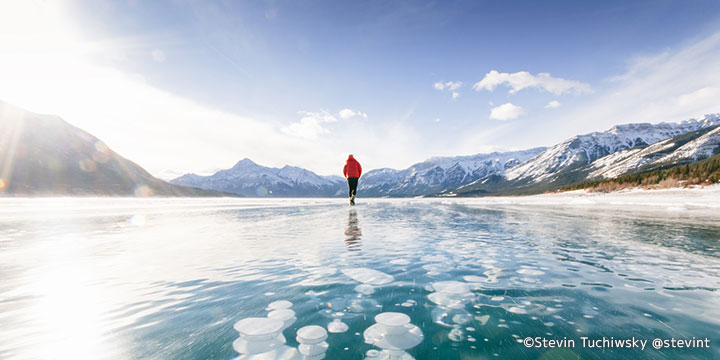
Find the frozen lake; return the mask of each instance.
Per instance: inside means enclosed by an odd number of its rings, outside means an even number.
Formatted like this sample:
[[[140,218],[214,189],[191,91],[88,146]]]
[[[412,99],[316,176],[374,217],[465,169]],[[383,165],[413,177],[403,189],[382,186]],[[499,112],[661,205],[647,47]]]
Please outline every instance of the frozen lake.
[[[8,199],[0,199],[0,359],[232,359],[239,355],[232,346],[239,333],[233,326],[242,319],[267,316],[269,303],[288,300],[297,319],[282,331],[288,349],[298,347],[296,332],[308,324],[340,331],[328,333],[326,359],[364,359],[369,354],[381,357],[383,342],[366,343],[366,331],[376,337],[376,315],[388,312],[404,313],[423,335],[420,342],[405,350],[417,359],[575,359],[578,354],[584,359],[707,359],[720,357],[720,213],[668,207],[614,211],[612,206],[513,203],[509,201],[406,199],[402,200],[359,199],[356,208],[334,199]],[[710,349],[654,349],[649,342],[645,349],[602,349],[583,347],[582,339],[710,339]],[[574,347],[556,348],[525,347],[525,337],[575,341]],[[404,316],[380,316],[377,322],[403,328]],[[317,335],[308,328],[305,337]]]

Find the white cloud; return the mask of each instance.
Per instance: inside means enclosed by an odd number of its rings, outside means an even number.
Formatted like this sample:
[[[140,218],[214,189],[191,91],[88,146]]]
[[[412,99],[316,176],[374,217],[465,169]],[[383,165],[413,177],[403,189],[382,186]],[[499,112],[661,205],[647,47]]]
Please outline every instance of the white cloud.
[[[436,118],[432,120],[434,121],[433,122],[437,123],[441,121],[441,119],[440,118]]]
[[[552,100],[544,107],[547,108],[557,108],[561,106],[561,104],[560,102],[556,100]]]
[[[524,114],[525,110],[521,107],[515,105],[511,103],[506,103],[492,109],[490,115],[490,119],[503,121],[507,120],[511,120],[516,118]]]
[[[688,93],[683,94],[677,97],[677,104],[682,107],[694,107],[699,105],[701,106],[704,104],[715,105],[719,108],[716,110],[720,111],[720,88],[708,86]]]
[[[297,122],[293,123],[288,126],[281,129],[283,133],[296,137],[311,140],[317,139],[319,135],[326,134],[331,132],[321,124],[337,122],[337,119],[326,110],[323,110],[319,112],[314,112],[300,111],[299,114],[303,115],[301,119]]]
[[[463,83],[459,81],[449,81],[447,82],[437,82],[433,84],[433,88],[440,91],[448,90],[451,94],[453,100],[454,100],[460,97],[460,93],[457,90],[462,87]]]
[[[339,111],[338,116],[342,119],[347,119],[355,117],[359,117],[367,119],[367,114],[360,111],[353,110],[351,109],[346,108]]]
[[[675,122],[694,117],[700,117],[708,113],[720,113],[720,36],[720,32],[676,49],[666,50],[654,56],[645,55],[637,58],[628,65],[628,70],[623,74],[613,77],[607,89],[585,102],[573,106],[553,117],[552,123],[572,125],[562,125],[566,132],[575,133],[602,130],[617,124],[644,122],[656,123],[666,121]]]
[[[509,93],[514,94],[521,90],[528,88],[537,88],[547,91],[556,95],[560,95],[566,93],[588,93],[592,92],[590,85],[579,81],[565,79],[553,77],[548,73],[541,73],[534,75],[526,71],[522,71],[514,73],[501,73],[495,70],[490,70],[482,80],[473,85],[473,89],[477,91],[485,90],[492,91],[499,85],[505,84],[510,88]]]
[[[450,81],[446,82],[437,82],[433,84],[433,87],[437,90],[441,91],[445,90],[454,91],[460,88],[463,84],[463,83],[459,81],[453,82],[455,81]]]

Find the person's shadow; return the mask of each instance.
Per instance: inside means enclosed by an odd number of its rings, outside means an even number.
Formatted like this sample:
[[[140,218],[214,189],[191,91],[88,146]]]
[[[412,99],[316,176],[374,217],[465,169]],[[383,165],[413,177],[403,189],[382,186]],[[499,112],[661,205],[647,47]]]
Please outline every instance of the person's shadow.
[[[361,242],[362,232],[360,228],[357,215],[357,211],[353,208],[349,210],[349,214],[348,223],[345,232],[346,237],[345,240],[346,247],[348,251],[362,251],[361,246]]]

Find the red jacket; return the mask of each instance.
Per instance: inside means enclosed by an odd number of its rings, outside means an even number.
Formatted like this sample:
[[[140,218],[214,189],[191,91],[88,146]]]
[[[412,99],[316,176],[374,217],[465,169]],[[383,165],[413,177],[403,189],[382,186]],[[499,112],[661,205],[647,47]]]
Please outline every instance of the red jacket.
[[[350,155],[347,160],[345,165],[343,169],[343,173],[346,178],[359,178],[362,173],[362,168],[359,162],[351,155]]]

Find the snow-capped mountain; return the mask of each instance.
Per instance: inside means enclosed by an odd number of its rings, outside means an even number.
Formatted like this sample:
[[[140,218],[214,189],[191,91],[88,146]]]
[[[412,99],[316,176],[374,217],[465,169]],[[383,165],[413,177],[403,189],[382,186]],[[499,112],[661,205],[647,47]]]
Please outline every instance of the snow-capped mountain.
[[[527,150],[500,153],[478,154],[469,156],[447,157],[436,157],[420,163],[415,164],[405,170],[398,170],[385,168],[370,171],[362,176],[358,191],[365,196],[415,196],[433,194],[455,189],[466,184],[493,176],[502,176],[508,170],[535,156],[546,148],[535,148]]]
[[[175,184],[222,191],[252,197],[262,196],[285,197],[324,197],[345,195],[346,185],[344,178],[337,176],[320,176],[308,170],[297,167],[287,165],[281,168],[272,168],[259,165],[246,158],[238,162],[232,168],[219,171],[210,176],[202,176],[194,174],[186,174],[169,182]]]
[[[666,166],[705,158],[717,152],[720,140],[720,115],[716,114],[675,123],[617,125],[607,131],[575,136],[549,148],[537,148],[519,151],[452,157],[436,157],[401,170],[385,168],[368,171],[360,179],[358,192],[360,197],[394,197],[433,195],[473,195],[506,193],[525,194],[541,192],[592,179],[613,177],[650,166]],[[307,197],[346,196],[347,186],[345,180],[338,176],[322,176],[298,167],[269,168],[257,164],[248,159],[243,159],[230,169],[220,171],[210,176],[188,174],[171,181],[175,184],[222,191],[247,196]]]
[[[510,181],[530,183],[538,183],[544,181],[552,181],[554,176],[565,169],[569,170],[589,164],[601,158],[620,151],[634,148],[647,146],[672,137],[709,127],[720,125],[720,114],[712,114],[700,119],[692,119],[683,121],[679,123],[665,123],[653,124],[645,123],[618,125],[605,132],[595,132],[588,134],[575,136],[549,148],[535,157],[507,172],[506,179]]]
[[[720,149],[720,126],[706,128],[660,141],[652,145],[619,151],[599,159],[591,164],[588,179],[599,178],[613,178],[640,168],[695,161],[712,156]]]

